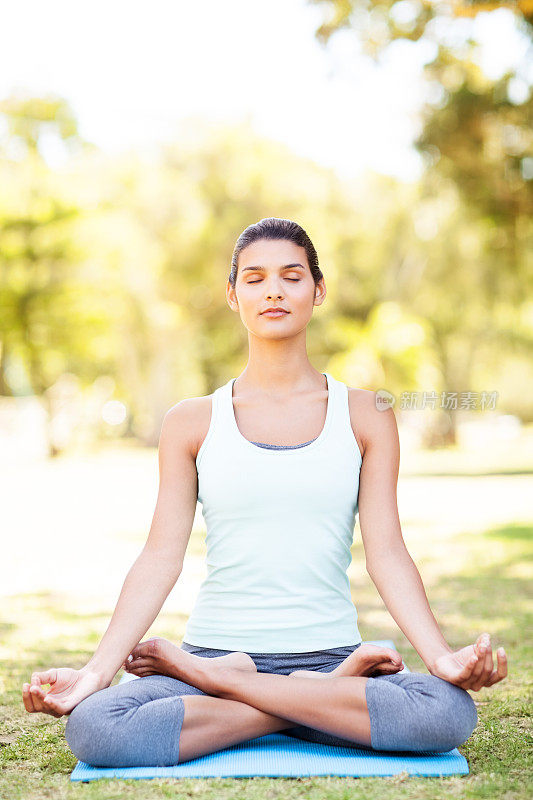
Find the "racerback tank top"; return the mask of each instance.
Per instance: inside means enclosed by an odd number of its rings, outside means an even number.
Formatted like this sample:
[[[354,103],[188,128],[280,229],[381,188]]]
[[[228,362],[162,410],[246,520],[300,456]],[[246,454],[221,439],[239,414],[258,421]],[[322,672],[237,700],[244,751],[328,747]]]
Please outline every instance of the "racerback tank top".
[[[357,626],[357,611],[352,601],[347,569],[350,564],[354,525],[358,507],[359,479],[362,457],[350,423],[347,385],[325,372],[328,388],[327,416],[321,434],[304,446],[278,450],[263,448],[243,437],[237,425],[232,400],[235,377],[213,392],[210,427],[197,455],[198,496],[206,526],[207,571],[185,629],[184,640],[192,645],[257,653],[305,652],[357,644],[363,641]]]

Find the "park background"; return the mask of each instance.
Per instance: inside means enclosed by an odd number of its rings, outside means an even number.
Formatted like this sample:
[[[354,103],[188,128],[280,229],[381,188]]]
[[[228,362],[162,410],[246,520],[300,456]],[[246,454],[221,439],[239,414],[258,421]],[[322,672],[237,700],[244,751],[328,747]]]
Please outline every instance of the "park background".
[[[527,747],[531,701],[531,559],[533,443],[533,96],[533,3],[332,0],[252,2],[49,2],[22,1],[4,11],[0,53],[0,441],[2,556],[0,644],[0,719],[1,797],[150,796],[196,794],[314,797],[531,797]],[[110,781],[80,787],[67,781],[76,761],[63,738],[65,720],[24,712],[20,688],[35,669],[86,664],[106,629],[126,574],[146,540],[158,491],[157,445],[163,415],[182,398],[210,393],[246,366],[247,333],[224,299],[234,241],[246,226],[268,215],[294,219],[307,230],[317,249],[329,295],[308,326],[308,352],[313,365],[351,385],[392,394],[402,444],[398,500],[404,540],[421,573],[432,608],[450,645],[462,648],[486,629],[508,655],[509,675],[503,682],[474,694],[480,723],[464,747],[471,774],[458,778],[331,779],[150,782]],[[363,639],[392,638],[411,670],[426,669],[391,617],[366,573],[357,522],[349,574]],[[179,643],[205,570],[204,527],[198,507],[182,575],[146,636],[160,635]]]

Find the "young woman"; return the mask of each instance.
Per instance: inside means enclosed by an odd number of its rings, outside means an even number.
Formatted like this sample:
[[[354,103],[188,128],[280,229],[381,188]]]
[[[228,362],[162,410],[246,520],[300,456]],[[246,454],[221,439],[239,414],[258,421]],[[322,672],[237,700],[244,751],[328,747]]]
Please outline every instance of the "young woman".
[[[249,356],[245,370],[209,396],[182,400],[164,417],[159,446],[160,488],[147,544],[128,573],[109,626],[91,660],[81,669],[60,668],[34,673],[22,692],[26,710],[68,717],[65,733],[70,748],[81,761],[100,766],[172,765],[275,731],[312,741],[391,751],[447,751],[465,742],[477,724],[476,706],[468,691],[495,684],[507,675],[506,656],[500,647],[494,669],[489,633],[455,652],[447,644],[430,609],[421,578],[403,540],[395,498],[400,456],[397,429],[392,409],[378,410],[373,391],[353,388],[313,368],[306,353],[306,330],[314,308],[325,300],[326,288],[313,243],[298,223],[270,217],[246,228],[235,244],[226,300],[248,330]],[[355,517],[359,513],[367,570],[394,619],[420,655],[430,674],[405,672],[398,651],[362,643],[347,576]],[[156,617],[181,571],[198,498],[207,524],[207,574],[180,646],[158,637],[140,641]],[[137,679],[110,686],[121,665]]]

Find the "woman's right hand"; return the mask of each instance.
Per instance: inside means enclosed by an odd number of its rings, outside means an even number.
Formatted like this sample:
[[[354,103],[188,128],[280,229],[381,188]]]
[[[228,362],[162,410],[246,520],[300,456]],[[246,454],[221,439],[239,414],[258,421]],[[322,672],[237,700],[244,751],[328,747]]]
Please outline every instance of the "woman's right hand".
[[[31,683],[24,683],[22,692],[25,709],[29,712],[40,712],[50,714],[55,717],[60,717],[65,714],[69,714],[77,704],[90,695],[106,686],[99,674],[93,671],[83,668],[79,670],[68,668],[53,668],[43,672],[34,672],[31,677]],[[46,693],[43,687],[48,683],[51,687]]]

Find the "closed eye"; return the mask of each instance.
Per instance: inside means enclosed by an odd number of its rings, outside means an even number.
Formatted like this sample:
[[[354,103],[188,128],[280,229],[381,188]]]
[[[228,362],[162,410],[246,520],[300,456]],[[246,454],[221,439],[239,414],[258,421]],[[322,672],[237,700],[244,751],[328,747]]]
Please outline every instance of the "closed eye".
[[[286,280],[297,282],[301,280],[302,279],[296,279],[286,278]],[[247,282],[250,284],[256,283],[261,281],[261,279],[258,280],[250,281]]]

